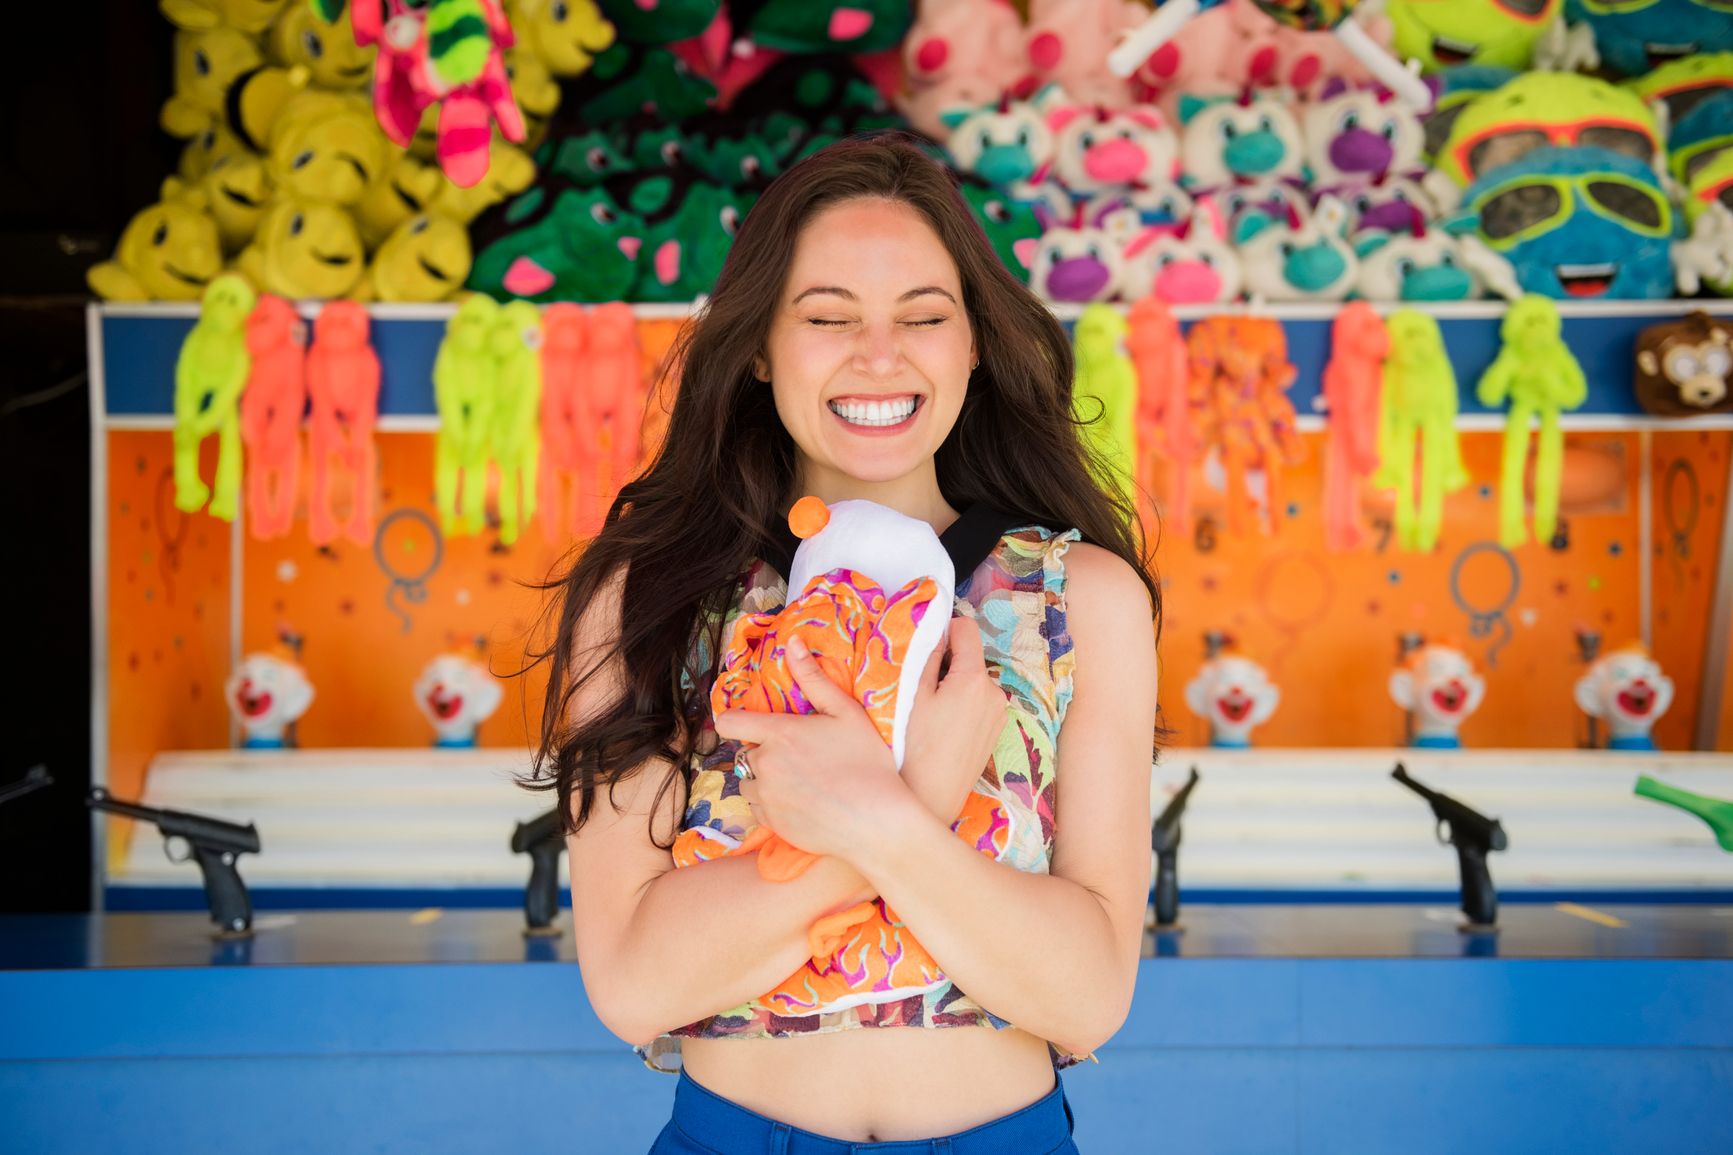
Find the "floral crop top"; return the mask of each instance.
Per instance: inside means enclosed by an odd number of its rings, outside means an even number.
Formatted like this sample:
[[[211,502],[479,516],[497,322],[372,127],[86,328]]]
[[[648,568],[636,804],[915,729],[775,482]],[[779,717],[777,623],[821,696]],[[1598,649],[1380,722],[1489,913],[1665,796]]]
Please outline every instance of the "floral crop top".
[[[973,572],[957,582],[953,616],[970,616],[980,625],[986,661],[1011,697],[1011,717],[975,790],[994,796],[1011,820],[1012,833],[1000,860],[1026,871],[1049,871],[1055,823],[1058,733],[1072,693],[1073,652],[1066,624],[1064,554],[1080,533],[1029,527],[1007,531]],[[826,1014],[791,1017],[755,1000],[666,1033],[634,1050],[650,1069],[673,1074],[680,1069],[680,1044],[683,1037],[762,1038],[833,1032],[855,1028],[992,1026],[996,1030],[1014,1025],[983,1008],[948,981],[936,989],[892,1002],[858,1005]],[[705,826],[738,839],[754,824],[731,769],[738,742],[718,739],[708,719],[690,770],[690,786],[682,830]],[[727,638],[739,613],[777,610],[787,598],[785,579],[762,560],[751,569],[743,595],[729,612],[721,636]],[[1087,1057],[1067,1054],[1048,1044],[1056,1070],[1071,1066]],[[706,630],[702,630],[694,669],[710,669]],[[687,678],[683,690],[699,689],[708,702],[710,686],[695,688]]]

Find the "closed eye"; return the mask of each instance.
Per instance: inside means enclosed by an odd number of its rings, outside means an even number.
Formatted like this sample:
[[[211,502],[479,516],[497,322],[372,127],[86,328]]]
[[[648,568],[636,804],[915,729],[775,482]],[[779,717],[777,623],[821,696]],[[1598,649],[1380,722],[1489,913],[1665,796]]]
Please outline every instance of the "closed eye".
[[[808,323],[821,326],[838,326],[850,324],[851,321],[819,318],[810,318]],[[933,326],[945,322],[948,318],[941,317],[930,319],[907,322],[912,325],[926,327]]]

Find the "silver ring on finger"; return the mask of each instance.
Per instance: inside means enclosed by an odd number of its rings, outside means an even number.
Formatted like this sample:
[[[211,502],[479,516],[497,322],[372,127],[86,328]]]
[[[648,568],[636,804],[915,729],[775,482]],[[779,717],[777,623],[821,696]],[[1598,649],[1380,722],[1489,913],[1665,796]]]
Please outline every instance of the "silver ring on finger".
[[[738,748],[734,757],[733,772],[736,777],[743,780],[748,780],[755,777],[747,760],[748,748],[743,745]]]

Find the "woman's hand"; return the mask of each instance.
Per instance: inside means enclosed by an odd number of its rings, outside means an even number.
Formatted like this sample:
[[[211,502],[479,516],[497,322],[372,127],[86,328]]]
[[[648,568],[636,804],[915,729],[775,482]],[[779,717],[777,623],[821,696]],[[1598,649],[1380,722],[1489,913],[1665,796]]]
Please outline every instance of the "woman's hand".
[[[956,617],[949,624],[947,647],[934,651],[919,686],[905,743],[902,779],[918,799],[948,827],[958,818],[972,788],[983,774],[1007,720],[1008,697],[987,670],[979,627],[972,618]],[[945,676],[940,680],[941,655],[949,661]]]
[[[754,777],[742,782],[740,793],[751,804],[755,819],[801,850],[855,862],[897,807],[909,805],[890,750],[858,701],[829,680],[800,638],[791,636],[786,647],[790,671],[815,713],[806,716],[731,709],[715,717],[717,735],[749,744],[747,760]]]

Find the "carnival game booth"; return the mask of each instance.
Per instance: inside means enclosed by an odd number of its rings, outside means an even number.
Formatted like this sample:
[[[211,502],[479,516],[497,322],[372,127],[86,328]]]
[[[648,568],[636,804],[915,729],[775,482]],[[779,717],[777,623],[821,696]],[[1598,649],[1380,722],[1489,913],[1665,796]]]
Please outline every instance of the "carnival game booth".
[[[1083,1151],[1722,1150],[1733,1062],[1733,304],[1733,23],[1722,7],[1686,0],[1644,5],[1167,3],[1043,3],[484,2],[435,49],[420,6],[392,6],[389,29],[364,5],[163,0],[179,31],[165,131],[185,142],[176,170],[89,279],[92,396],[96,914],[5,921],[0,961],[0,1113],[25,1151],[230,1144],[242,1119],[249,1148],[474,1151],[519,1144],[641,1151],[667,1116],[669,1094],[591,1014],[571,952],[566,871],[545,796],[520,789],[541,727],[544,583],[597,527],[616,489],[654,452],[679,382],[666,356],[767,182],[833,140],[910,128],[948,165],[989,243],[1074,335],[1077,410],[1116,483],[1136,490],[1166,594],[1160,704],[1176,735],[1151,771],[1151,907],[1135,1006],[1099,1062],[1066,1072]]]

